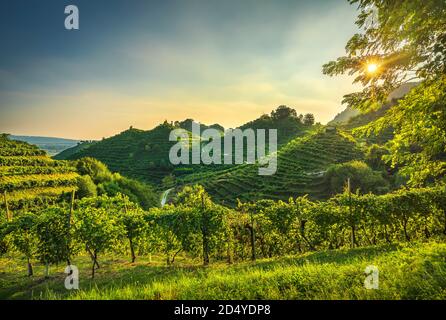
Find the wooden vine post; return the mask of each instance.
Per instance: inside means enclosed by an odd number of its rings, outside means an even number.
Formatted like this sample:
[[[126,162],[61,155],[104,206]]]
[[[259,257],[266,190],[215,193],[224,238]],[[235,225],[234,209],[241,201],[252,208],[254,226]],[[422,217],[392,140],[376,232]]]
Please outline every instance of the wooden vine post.
[[[6,217],[7,221],[11,221],[12,219],[11,212],[10,214],[9,206],[7,198],[7,192],[5,189],[3,195],[4,196],[4,200],[6,211]]]

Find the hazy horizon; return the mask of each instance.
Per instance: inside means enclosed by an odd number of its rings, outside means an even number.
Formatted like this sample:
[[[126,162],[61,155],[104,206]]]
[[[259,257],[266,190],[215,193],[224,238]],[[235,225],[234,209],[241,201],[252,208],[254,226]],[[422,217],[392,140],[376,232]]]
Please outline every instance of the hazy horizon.
[[[0,54],[0,131],[17,135],[56,137],[80,140],[95,140],[114,135],[131,127],[149,130],[165,120],[174,121],[190,118],[205,124],[219,123],[226,128],[239,126],[283,105],[295,108],[299,114],[314,113],[317,122],[326,123],[345,108],[341,105],[342,95],[358,90],[349,76],[331,78],[322,74],[322,65],[344,54],[344,44],[357,30],[355,25],[356,7],[349,5],[347,1],[296,1],[292,0],[270,1],[265,0],[223,1],[131,1],[64,1],[50,0],[43,3],[36,1],[8,1],[3,2],[0,12],[0,32],[3,44]],[[80,30],[64,30],[64,7],[70,4],[78,5],[80,13]]]

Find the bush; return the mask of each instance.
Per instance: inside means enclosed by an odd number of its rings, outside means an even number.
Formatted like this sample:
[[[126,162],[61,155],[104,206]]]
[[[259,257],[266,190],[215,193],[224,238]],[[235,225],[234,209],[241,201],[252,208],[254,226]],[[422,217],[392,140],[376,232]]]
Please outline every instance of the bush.
[[[99,161],[93,158],[87,157],[76,161],[76,169],[80,175],[89,175],[96,184],[112,180],[112,173],[108,169],[106,165]]]
[[[325,180],[328,186],[331,195],[342,193],[346,185],[347,180],[350,178],[350,184],[352,192],[358,190],[363,194],[371,192],[377,194],[383,194],[389,190],[389,182],[383,178],[383,174],[377,171],[373,171],[366,163],[359,161],[351,161],[351,162],[330,166],[325,175]]]
[[[119,173],[111,173],[106,165],[95,159],[86,157],[76,161],[77,172],[83,176],[78,179],[78,192],[79,198],[88,197],[93,197],[97,195],[102,195],[115,196],[120,193],[128,196],[131,201],[138,204],[144,209],[148,209],[151,207],[158,206],[159,202],[157,195],[151,186],[132,179],[121,176]]]
[[[86,175],[77,178],[77,194],[78,198],[91,197],[97,196],[97,188],[90,176]]]

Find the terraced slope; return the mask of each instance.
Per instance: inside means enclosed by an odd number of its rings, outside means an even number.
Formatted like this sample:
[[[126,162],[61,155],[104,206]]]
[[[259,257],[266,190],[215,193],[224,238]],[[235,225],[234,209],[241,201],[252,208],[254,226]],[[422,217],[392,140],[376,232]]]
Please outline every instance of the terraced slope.
[[[177,142],[169,142],[169,136],[170,132],[177,127],[167,123],[164,123],[149,131],[145,131],[132,128],[112,137],[93,143],[85,148],[81,148],[74,152],[69,149],[64,152],[66,158],[62,153],[54,158],[59,159],[64,159],[72,160],[79,159],[83,157],[92,157],[104,163],[111,171],[121,173],[122,175],[159,186],[163,178],[172,173],[176,176],[180,176],[199,173],[210,174],[222,170],[222,166],[207,166],[195,165],[173,166],[169,160],[169,149]],[[305,134],[306,130],[310,130],[310,127],[302,128],[296,126],[295,130],[290,131],[289,127],[282,128],[282,141],[289,141],[290,137],[294,137]]]
[[[217,202],[235,205],[238,198],[244,201],[251,201],[259,199],[279,199],[286,200],[290,197],[294,197],[307,194],[314,199],[323,199],[329,197],[324,183],[323,174],[328,167],[333,164],[347,162],[351,160],[362,158],[362,154],[355,140],[347,134],[342,132],[327,132],[323,129],[302,138],[294,139],[279,150],[277,158],[278,165],[276,174],[269,176],[258,176],[258,165],[247,165],[231,166],[223,171],[189,175],[179,181],[184,184],[201,183]]]
[[[104,163],[113,172],[118,172],[125,176],[143,181],[155,183],[159,183],[163,177],[169,174],[172,169],[168,157],[169,151],[174,142],[169,142],[169,133],[174,127],[166,122],[149,131],[146,131],[132,128],[112,137],[93,144],[86,148],[68,156],[67,159],[72,160],[79,159],[83,157],[92,157]]]
[[[9,205],[13,208],[22,206],[31,201],[42,201],[56,198],[63,193],[72,191],[76,184],[76,179],[78,175],[75,171],[67,162],[61,161],[55,161],[48,157],[44,151],[39,149],[35,146],[24,142],[9,140],[8,135],[0,135],[0,191],[2,195],[6,192]],[[0,207],[5,207],[5,202],[1,201]]]
[[[173,129],[182,128],[191,132],[194,120],[187,119],[183,121],[168,123],[167,121],[151,130],[145,131],[132,128],[112,137],[95,142],[82,144],[58,154],[53,158],[63,160],[73,160],[85,157],[92,157],[104,163],[111,171],[116,172],[128,177],[151,183],[161,188],[162,179],[167,175],[172,174],[178,177],[190,174],[207,174],[223,170],[222,166],[211,166],[189,165],[173,166],[169,160],[169,151],[176,142],[169,142],[169,134]],[[239,129],[277,129],[278,145],[282,146],[296,137],[303,136],[315,127],[310,124],[305,125],[297,115],[289,108],[279,108],[270,115],[264,115],[255,120],[242,125]],[[224,128],[217,124],[208,126],[201,124],[201,129],[214,128],[223,133]],[[276,115],[280,110],[289,114]],[[266,137],[268,142],[268,131]]]

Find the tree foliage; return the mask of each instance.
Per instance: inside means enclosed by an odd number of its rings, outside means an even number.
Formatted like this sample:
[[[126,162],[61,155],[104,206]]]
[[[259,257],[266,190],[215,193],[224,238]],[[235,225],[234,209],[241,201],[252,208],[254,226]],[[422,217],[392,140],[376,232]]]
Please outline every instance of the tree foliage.
[[[410,177],[409,183],[413,185],[421,185],[444,174],[446,145],[445,132],[445,98],[446,50],[446,3],[442,0],[411,1],[369,0],[350,0],[351,4],[357,5],[359,12],[356,23],[362,32],[353,36],[346,45],[346,55],[324,65],[323,72],[329,75],[347,74],[356,76],[354,82],[362,83],[364,90],[344,96],[344,100],[349,106],[365,111],[374,110],[384,103],[391,92],[404,83],[415,80],[421,84],[393,107],[389,109],[383,117],[365,127],[355,131],[360,134],[372,134],[393,126],[396,137],[388,143],[391,154],[387,159],[394,166],[400,166],[403,173]],[[376,65],[375,70],[368,68],[371,64]]]

